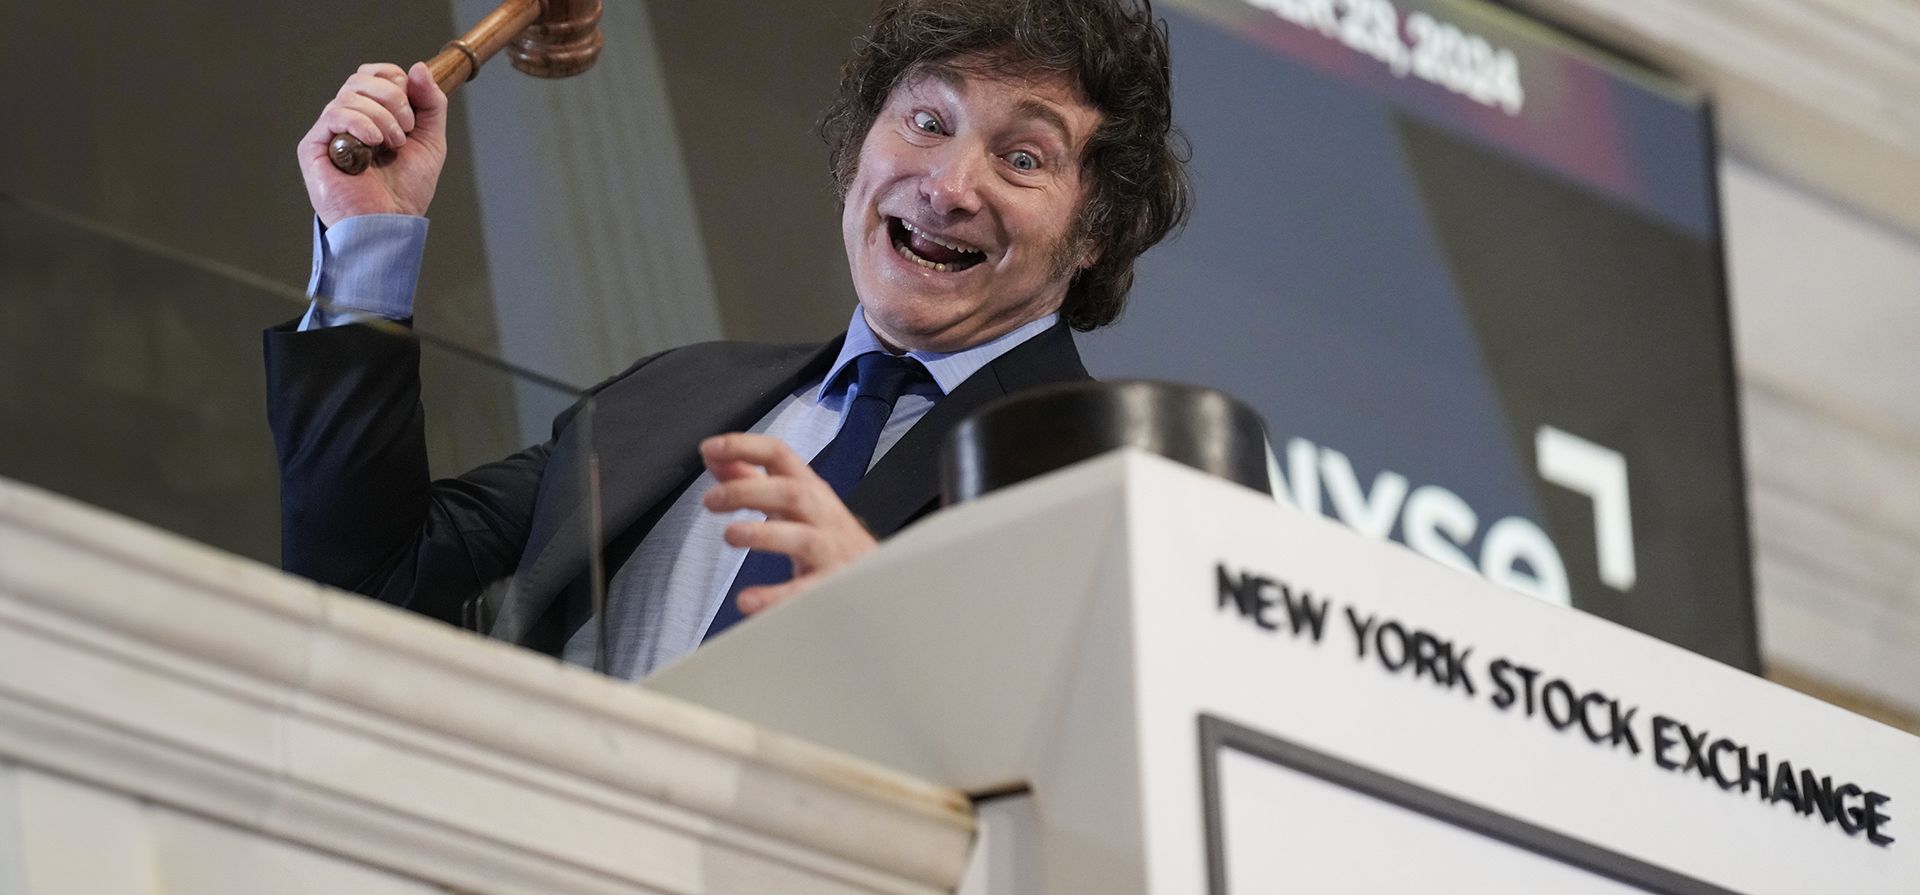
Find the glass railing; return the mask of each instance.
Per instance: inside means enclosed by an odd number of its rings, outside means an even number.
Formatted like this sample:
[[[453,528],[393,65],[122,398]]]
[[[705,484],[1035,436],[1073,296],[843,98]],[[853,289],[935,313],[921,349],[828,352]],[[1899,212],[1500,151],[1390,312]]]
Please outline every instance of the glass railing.
[[[318,332],[267,331],[301,319],[311,302],[300,290],[162,247],[47,209],[0,197],[0,477],[62,494],[227,551],[298,572],[333,585],[372,594],[481,631],[526,610],[522,590],[560,591],[590,606],[602,592],[592,401],[574,387],[513,367],[478,352],[383,321]],[[558,445],[544,445],[558,416],[569,424]],[[536,524],[531,515],[536,493],[550,524]],[[554,616],[578,627],[583,609]],[[263,361],[263,342],[270,344],[274,370]],[[478,476],[426,485],[477,469]]]

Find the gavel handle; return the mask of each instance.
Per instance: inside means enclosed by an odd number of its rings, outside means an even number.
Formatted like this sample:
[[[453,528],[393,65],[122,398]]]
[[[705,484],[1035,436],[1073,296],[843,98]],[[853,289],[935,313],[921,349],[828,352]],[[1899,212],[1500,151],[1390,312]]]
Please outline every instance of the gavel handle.
[[[427,62],[429,70],[442,91],[450,94],[458,85],[476,76],[479,67],[537,19],[542,9],[542,0],[507,0],[465,34],[449,42]],[[329,143],[329,155],[336,168],[349,175],[357,175],[371,165],[374,150],[349,133],[336,133]]]

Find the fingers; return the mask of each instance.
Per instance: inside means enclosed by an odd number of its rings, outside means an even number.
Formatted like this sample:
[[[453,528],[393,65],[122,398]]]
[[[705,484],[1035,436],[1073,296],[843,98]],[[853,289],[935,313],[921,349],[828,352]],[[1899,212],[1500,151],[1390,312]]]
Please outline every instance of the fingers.
[[[766,450],[793,452],[784,443],[766,436],[756,436],[737,433],[709,438],[702,442],[699,449],[705,466],[714,476],[716,481],[724,485],[738,480],[767,477],[769,473],[767,466],[742,457],[738,449],[740,443],[753,444],[758,441],[772,441],[774,446],[760,446]],[[709,503],[709,509],[714,509],[715,505]],[[708,497],[713,498],[710,491]]]
[[[327,156],[327,145],[335,134],[349,134],[370,147],[380,147],[386,139],[385,131],[371,118],[356,110],[337,107],[330,104],[303,138],[300,145],[300,154],[303,161],[314,160],[324,160]]]
[[[344,81],[297,147],[303,180],[317,217],[327,227],[346,217],[372,213],[424,214],[431,202],[446,154],[446,99],[422,63],[407,71],[394,64],[365,64]],[[335,169],[329,146],[336,134],[347,134],[376,151],[368,176],[349,175]]]
[[[753,613],[796,594],[876,548],[876,541],[825,481],[784,442],[769,436],[736,433],[709,438],[700,445],[701,458],[719,482],[701,498],[706,509],[718,513],[755,509],[765,514],[768,520],[735,522],[724,530],[729,545],[787,555],[794,561],[795,577],[787,583],[748,588],[738,596],[742,613]]]
[[[411,133],[425,122],[423,113],[432,115],[433,136],[437,138],[444,118],[446,99],[423,64],[417,63],[413,72],[404,71],[394,64],[381,63],[363,65],[343,83],[334,100],[327,105],[305,141],[323,143],[336,133],[350,134],[369,146],[396,149],[406,144]]]
[[[822,542],[820,529],[807,523],[788,521],[749,521],[733,523],[725,529],[724,539],[729,545],[782,554],[792,558],[800,568],[811,568],[821,564]]]
[[[337,97],[324,108],[314,125],[302,139],[299,150],[302,159],[324,159],[326,146],[334,134],[350,134],[369,147],[398,146],[405,142],[406,136],[399,120],[389,108],[368,97],[356,93]]]
[[[844,524],[817,524],[812,522],[776,520],[734,522],[725,529],[724,539],[729,545],[786,555],[793,561],[796,575],[800,577],[824,575],[843,567],[877,548],[877,543],[864,528],[849,517]]]
[[[736,597],[738,607],[743,615],[754,615],[798,594],[811,587],[816,583],[820,576],[807,575],[797,577],[787,582],[771,585],[761,585],[743,589]]]
[[[838,505],[838,500],[824,482],[809,470],[806,478],[762,475],[738,478],[718,484],[703,495],[703,505],[710,511],[722,513],[745,509],[757,510],[771,518],[820,521],[824,510],[829,509],[828,501]]]
[[[443,128],[448,101],[446,95],[439,86],[424,62],[417,62],[406,71],[399,82],[404,89],[405,97],[417,115],[417,127],[433,130],[436,134]]]
[[[733,433],[705,439],[700,446],[700,453],[709,470],[719,477],[721,472],[715,467],[731,463],[743,463],[760,466],[773,476],[814,476],[811,468],[784,442],[771,436],[740,433]]]
[[[411,131],[415,123],[415,113],[409,100],[407,89],[401,84],[377,76],[357,73],[349,78],[339,90],[334,105],[357,110],[375,119],[389,136],[398,135],[399,141],[388,144],[396,148],[404,142],[407,132]]]
[[[398,66],[391,63],[368,63],[358,67],[356,74],[373,76],[385,79],[397,85],[404,85],[407,79],[407,73]]]
[[[346,123],[359,123],[371,129],[373,139],[369,140],[367,134],[348,129],[344,132],[352,133],[370,146],[397,149],[406,142],[407,137],[401,122],[389,108],[372,99],[360,94],[353,94],[337,98],[322,116],[332,116]]]
[[[767,475],[764,468],[756,465],[740,461],[725,461],[714,464],[709,464],[708,468],[719,482],[729,482],[740,478],[761,477]]]

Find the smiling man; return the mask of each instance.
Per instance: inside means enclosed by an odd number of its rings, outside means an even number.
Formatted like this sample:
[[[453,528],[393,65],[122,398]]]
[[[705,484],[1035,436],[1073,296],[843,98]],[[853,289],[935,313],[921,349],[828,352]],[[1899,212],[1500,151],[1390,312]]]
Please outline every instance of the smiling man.
[[[844,197],[843,229],[850,265],[867,322],[888,345],[936,351],[963,351],[1059,310],[1074,274],[1091,264],[1097,253],[1077,225],[1088,187],[1081,159],[1103,116],[1064,74],[1035,69],[998,71],[993,57],[967,57],[924,66],[893,89],[860,148],[858,165]]]
[[[417,345],[372,328],[340,325],[375,317],[407,321],[429,205],[445,154],[445,100],[421,66],[367,65],[347,81],[300,144],[300,162],[317,216],[315,306],[305,318],[267,333],[270,411],[283,473],[283,563],[289,570],[452,621],[490,615],[491,634],[635,678],[687,652],[741,617],[796,594],[935,507],[937,452],[946,432],[985,401],[1029,387],[1087,378],[1069,333],[1111,323],[1132,286],[1134,260],[1183,221],[1190,196],[1171,116],[1167,39],[1145,0],[892,0],[881,5],[850,61],[822,126],[842,201],[842,231],[858,304],[845,334],[823,345],[785,346],[709,343],[656,354],[596,388],[591,436],[563,414],[550,441],[452,480],[427,481],[418,401]],[[580,454],[599,452],[605,539],[595,544],[576,520]],[[324,145],[338,131],[385,149],[383,162],[356,179],[333,170]],[[590,553],[605,557],[606,618],[593,617]],[[514,585],[494,612],[480,613],[482,591],[508,577]]]

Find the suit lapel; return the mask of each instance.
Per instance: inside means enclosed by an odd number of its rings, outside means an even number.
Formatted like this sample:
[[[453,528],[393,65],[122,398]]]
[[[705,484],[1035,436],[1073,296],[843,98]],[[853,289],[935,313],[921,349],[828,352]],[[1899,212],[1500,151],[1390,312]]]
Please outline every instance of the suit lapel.
[[[519,643],[564,587],[587,570],[588,550],[601,550],[649,509],[699,473],[698,443],[713,434],[747,430],[808,377],[820,375],[839,350],[840,338],[819,346],[769,346],[740,343],[710,343],[667,352],[648,360],[596,391],[590,406],[583,406],[559,436],[544,473],[528,545],[492,631],[495,637]],[[588,462],[597,455],[602,525],[593,531],[587,498],[593,473]],[[585,450],[589,436],[596,451]]]
[[[1089,379],[1066,325],[1061,322],[1012,349],[978,371],[945,396],[878,462],[847,496],[848,507],[876,537],[885,539],[929,508],[938,499],[940,460],[946,435],[968,415],[994,399],[1040,385]]]

